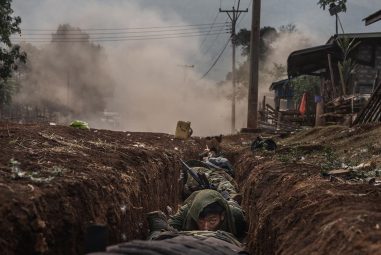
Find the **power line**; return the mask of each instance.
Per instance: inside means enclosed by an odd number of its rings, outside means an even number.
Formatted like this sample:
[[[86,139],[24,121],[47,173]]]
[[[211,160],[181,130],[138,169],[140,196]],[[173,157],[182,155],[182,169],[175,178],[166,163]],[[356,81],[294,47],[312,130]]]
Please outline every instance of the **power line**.
[[[179,35],[194,34],[204,34],[208,35],[209,31],[187,31],[189,32],[171,33],[167,33],[147,34],[149,35],[143,34],[124,36],[104,36],[92,37],[89,35],[85,34],[79,35],[79,34],[75,36],[75,35],[68,36],[62,35],[58,35],[58,36],[53,34],[53,37],[20,37],[22,38],[29,39],[50,40],[48,39],[68,40],[85,39],[87,38],[95,40],[102,39],[123,39],[140,37],[142,38],[146,37],[167,36]],[[212,32],[220,32],[216,30]],[[227,28],[225,31],[228,32]]]
[[[84,32],[87,31],[113,31],[130,30],[134,30],[141,29],[139,30],[152,29],[172,28],[179,27],[177,28],[184,27],[200,27],[207,26],[207,27],[211,25],[211,23],[207,23],[205,24],[198,24],[178,25],[161,26],[145,27],[136,27],[116,28],[87,28],[83,29],[77,28],[65,29],[65,31],[76,31],[80,30]],[[27,29],[22,29],[22,31],[48,31],[55,32],[58,30],[56,29],[43,29],[25,28]],[[225,24],[223,23],[215,23],[218,24]]]
[[[240,20],[238,21],[237,26],[241,23],[247,13],[245,13],[247,12],[243,13]],[[250,9],[253,2],[253,0],[250,0],[250,2],[247,8],[248,9]]]
[[[229,37],[224,47],[218,56],[212,64],[211,66],[200,79],[201,80],[206,77],[209,73],[214,67],[217,63],[225,51],[227,47],[228,46],[230,41],[230,37]]]
[[[219,15],[219,12],[217,12],[215,17],[213,21],[211,27],[210,25],[210,30],[208,31],[211,31],[213,29],[217,19]],[[206,36],[203,40],[200,45],[200,49],[202,47],[208,37]]]
[[[88,33],[81,31],[83,30],[73,31],[69,31],[69,33],[62,32],[58,33],[35,33],[33,32],[21,33],[21,35],[35,36],[36,35],[82,35],[86,34],[93,35],[97,35],[128,34],[147,33],[166,32],[170,32],[183,31],[190,30],[201,31],[205,30],[209,31],[211,28],[209,27],[199,27],[201,28],[195,27],[191,27],[193,28],[186,28],[166,29],[161,30],[143,31],[125,31],[119,32],[121,31],[115,32],[92,32]],[[215,25],[212,28],[222,28],[227,27],[228,23],[225,24]],[[75,32],[77,33],[72,33]]]
[[[223,30],[224,29],[220,29],[220,31],[219,32],[210,44],[208,48],[204,51],[202,52],[205,54],[209,52],[212,47],[213,47],[220,36],[222,34]],[[228,19],[230,18],[226,18],[226,22]]]
[[[165,34],[160,34],[142,35],[122,36],[97,37],[89,37],[85,36],[77,37],[56,37],[50,38],[44,37],[36,38],[26,38],[28,37],[14,38],[17,39],[21,39],[33,41],[34,40],[44,40],[61,41],[82,40],[80,41],[95,40],[111,40],[118,39],[122,40],[127,39],[142,39],[149,38],[164,37],[171,36],[192,35],[207,35],[207,32],[183,32],[185,33]],[[228,30],[226,30],[227,34]]]
[[[112,39],[91,39],[91,38],[84,40],[86,39],[79,39],[61,40],[63,39],[56,40],[36,39],[36,38],[23,41],[22,38],[16,40],[16,43],[24,42],[37,43],[79,43],[83,42],[84,43],[93,41],[94,42],[109,42],[128,41],[147,40],[168,39],[181,38],[186,37],[190,37],[205,36],[205,33],[201,34],[189,34],[183,35],[173,36],[143,37],[144,36],[138,37],[131,37]],[[215,34],[209,34],[210,36],[213,35],[217,35]]]

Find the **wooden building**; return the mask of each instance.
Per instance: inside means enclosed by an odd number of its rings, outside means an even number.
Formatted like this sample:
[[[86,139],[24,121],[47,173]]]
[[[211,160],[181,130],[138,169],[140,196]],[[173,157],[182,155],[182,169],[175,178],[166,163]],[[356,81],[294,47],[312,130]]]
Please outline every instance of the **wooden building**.
[[[381,68],[381,33],[354,33],[352,34],[339,34],[330,38],[325,45],[299,50],[291,53],[288,58],[288,74],[290,79],[303,75],[313,75],[321,77],[321,95],[324,99],[318,107],[318,110],[317,122],[320,122],[318,118],[330,118],[334,121],[343,121],[351,117],[355,117],[357,112],[362,109],[375,89]],[[349,51],[346,58],[343,49],[343,41],[352,42],[353,49]],[[351,72],[344,73],[340,67],[345,61],[350,64],[353,68],[344,69]]]

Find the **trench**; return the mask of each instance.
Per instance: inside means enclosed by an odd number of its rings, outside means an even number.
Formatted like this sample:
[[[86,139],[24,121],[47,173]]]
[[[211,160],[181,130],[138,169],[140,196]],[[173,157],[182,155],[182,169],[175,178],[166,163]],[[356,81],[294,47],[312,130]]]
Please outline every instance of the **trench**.
[[[145,213],[156,210],[167,211],[168,206],[174,209],[181,203],[180,159],[195,159],[206,142],[200,139],[181,145],[181,149],[155,148],[123,148],[108,154],[106,159],[100,159],[113,167],[81,172],[80,177],[66,178],[58,183],[39,185],[33,196],[21,202],[16,199],[10,200],[1,206],[1,215],[7,215],[0,223],[2,231],[0,245],[4,254],[84,254],[85,229],[92,224],[101,224],[107,226],[109,245],[137,239],[145,239],[148,233]],[[245,211],[249,225],[247,240],[247,251],[252,255],[265,254],[380,254],[381,193],[379,188],[367,185],[352,185],[333,183],[320,176],[320,170],[316,166],[300,163],[284,163],[265,157],[259,157],[249,150],[235,147],[225,151],[225,155],[232,163],[236,172],[236,179],[243,195],[242,206]],[[76,157],[72,161],[82,169],[81,163]],[[90,162],[85,162],[84,169]],[[96,145],[93,149],[100,150]],[[7,192],[0,195],[7,196]]]

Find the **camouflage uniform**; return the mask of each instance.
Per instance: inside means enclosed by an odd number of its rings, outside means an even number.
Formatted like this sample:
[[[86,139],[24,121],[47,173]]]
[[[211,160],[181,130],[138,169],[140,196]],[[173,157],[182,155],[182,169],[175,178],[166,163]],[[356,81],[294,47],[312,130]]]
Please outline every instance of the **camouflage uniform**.
[[[205,207],[213,203],[218,202],[225,210],[225,217],[224,221],[220,224],[219,230],[224,231],[230,233],[240,240],[242,238],[245,236],[247,228],[246,222],[244,218],[244,213],[238,204],[233,201],[228,201],[222,197],[220,193],[214,190],[201,190],[193,193],[184,203],[184,204],[175,215],[171,216],[168,222],[171,227],[180,231],[193,231],[198,229],[196,222],[198,219],[200,214]]]
[[[207,178],[210,184],[215,187],[216,190],[222,194],[227,194],[223,196],[226,198],[232,198],[236,197],[238,193],[236,188],[237,186],[233,178],[222,169],[215,168],[197,167],[191,167],[197,173],[204,173]],[[193,192],[200,189],[199,185],[195,179],[188,174],[187,175],[186,182],[184,186],[184,192],[189,195]]]

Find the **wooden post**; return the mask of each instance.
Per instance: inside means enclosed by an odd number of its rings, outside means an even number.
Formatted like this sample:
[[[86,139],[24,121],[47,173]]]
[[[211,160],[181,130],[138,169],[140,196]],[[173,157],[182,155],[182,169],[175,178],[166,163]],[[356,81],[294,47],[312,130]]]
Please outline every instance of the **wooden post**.
[[[323,98],[324,92],[324,81],[325,83],[324,77],[321,77],[320,93],[321,99],[316,104],[316,111],[315,122],[315,126],[324,126],[325,124],[325,118],[320,116],[324,114],[324,96]]]
[[[260,30],[261,3],[261,0],[253,0],[252,13],[251,35],[250,46],[250,71],[249,84],[248,105],[247,128],[250,129],[257,129],[258,125],[258,80],[259,58]]]
[[[334,77],[334,74],[332,65],[331,54],[328,54],[328,61],[330,73],[331,82],[333,94],[333,98],[335,98],[339,95],[336,94],[336,89]]]

